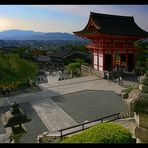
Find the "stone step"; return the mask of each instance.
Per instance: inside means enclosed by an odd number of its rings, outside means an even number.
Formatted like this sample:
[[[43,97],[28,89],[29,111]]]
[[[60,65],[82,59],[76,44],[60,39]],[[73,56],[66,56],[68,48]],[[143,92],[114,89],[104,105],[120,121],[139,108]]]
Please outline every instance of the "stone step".
[[[50,88],[48,87],[55,87],[64,85],[68,85],[76,83],[80,83],[88,81],[96,80],[100,78],[99,77],[93,76],[89,76],[87,77],[83,77],[70,79],[66,80],[58,81],[59,82],[56,81],[52,83],[48,82],[50,83],[39,84],[38,86],[42,88],[46,87]],[[52,77],[50,78],[52,79]],[[54,80],[50,80],[52,81]]]

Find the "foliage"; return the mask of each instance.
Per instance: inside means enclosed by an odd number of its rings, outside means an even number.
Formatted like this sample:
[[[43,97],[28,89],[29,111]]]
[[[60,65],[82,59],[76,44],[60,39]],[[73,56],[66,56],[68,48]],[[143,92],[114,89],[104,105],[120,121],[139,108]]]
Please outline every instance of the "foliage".
[[[116,60],[119,61],[120,61],[120,55],[121,54],[117,53],[116,53],[115,57],[116,55]]]
[[[28,84],[28,81],[31,80],[33,81],[34,80],[37,73],[37,65],[31,62],[29,62],[26,60],[20,58],[18,54],[11,53],[9,54],[4,54],[4,53],[0,55],[0,89],[14,89],[21,85]]]
[[[16,49],[12,49],[12,53],[15,53],[19,55],[20,57],[25,53],[26,49],[24,48],[14,48]]]
[[[83,59],[75,59],[74,58],[73,63],[71,63],[66,66],[66,70],[70,71],[72,75],[73,78],[73,74],[74,75],[80,74],[80,69],[82,64],[86,64],[85,63]]]
[[[31,60],[31,55],[28,50],[27,48],[16,48],[12,50],[12,53],[17,54],[21,57],[19,58],[23,58],[26,59]]]
[[[136,63],[136,67],[137,71],[141,71],[142,70],[143,72],[143,69],[148,70],[148,43],[146,43],[139,41],[140,42],[136,42],[136,46],[143,48],[144,49],[136,53],[136,58],[135,56],[136,60],[135,58]]]
[[[81,65],[79,64],[81,63],[70,63],[67,67],[66,65],[66,70],[70,71],[72,75],[73,78],[73,75],[78,73],[78,69],[79,70]]]
[[[76,45],[78,46],[74,45],[69,45],[65,48],[73,49],[72,50],[76,51],[77,50],[81,51],[85,53],[88,53],[90,51],[83,45]]]
[[[133,141],[131,133],[125,128],[120,125],[111,123],[103,123],[94,126],[79,133],[61,141],[61,143],[133,143]]]

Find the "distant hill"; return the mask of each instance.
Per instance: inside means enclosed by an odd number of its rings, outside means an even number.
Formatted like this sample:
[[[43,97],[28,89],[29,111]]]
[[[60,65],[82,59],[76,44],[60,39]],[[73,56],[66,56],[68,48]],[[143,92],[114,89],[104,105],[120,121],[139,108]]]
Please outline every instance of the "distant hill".
[[[74,35],[69,33],[53,32],[44,33],[42,32],[37,32],[29,30],[8,30],[0,32],[0,40],[83,40],[83,39]]]

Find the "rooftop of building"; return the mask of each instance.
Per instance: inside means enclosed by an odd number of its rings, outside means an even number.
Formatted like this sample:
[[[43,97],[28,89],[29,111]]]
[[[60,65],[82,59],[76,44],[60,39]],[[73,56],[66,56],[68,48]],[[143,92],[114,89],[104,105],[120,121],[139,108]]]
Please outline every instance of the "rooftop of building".
[[[148,37],[148,32],[145,31],[141,28],[135,23],[134,18],[133,16],[124,16],[116,15],[104,14],[92,12],[90,14],[89,20],[86,26],[83,30],[76,32],[73,33],[79,36],[84,36],[88,34],[95,34],[100,33],[114,35],[131,36],[137,36]]]

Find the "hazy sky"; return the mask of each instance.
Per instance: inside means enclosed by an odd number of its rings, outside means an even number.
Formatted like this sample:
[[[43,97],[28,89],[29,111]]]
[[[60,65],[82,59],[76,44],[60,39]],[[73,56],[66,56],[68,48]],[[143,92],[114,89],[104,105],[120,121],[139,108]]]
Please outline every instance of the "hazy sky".
[[[90,11],[99,13],[103,13],[117,15],[134,16],[135,21],[139,27],[140,27],[146,31],[148,31],[148,5],[0,5],[0,31],[11,29],[15,29],[30,30],[45,32],[66,32],[71,33],[75,31],[79,31],[83,29],[86,25],[89,17]]]

